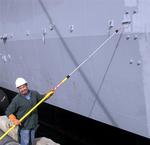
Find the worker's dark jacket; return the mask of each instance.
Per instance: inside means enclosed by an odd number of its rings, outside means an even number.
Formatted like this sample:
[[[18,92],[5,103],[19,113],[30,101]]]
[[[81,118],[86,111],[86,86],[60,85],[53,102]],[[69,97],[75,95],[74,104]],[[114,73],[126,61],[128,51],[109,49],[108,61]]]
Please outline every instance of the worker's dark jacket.
[[[19,95],[21,94],[16,95],[16,96],[12,101],[6,110],[6,112],[5,112],[8,117],[10,114],[14,114],[15,115],[17,119],[19,119],[27,113],[32,107],[36,105],[39,100],[41,100],[44,96],[45,95],[40,95],[38,92],[30,90],[31,96],[29,100],[28,100],[23,96]],[[23,129],[27,129],[25,130],[31,129],[35,129],[37,127],[38,123],[38,115],[37,108],[36,110],[32,112],[29,116],[27,116],[25,120],[21,123],[20,128]]]

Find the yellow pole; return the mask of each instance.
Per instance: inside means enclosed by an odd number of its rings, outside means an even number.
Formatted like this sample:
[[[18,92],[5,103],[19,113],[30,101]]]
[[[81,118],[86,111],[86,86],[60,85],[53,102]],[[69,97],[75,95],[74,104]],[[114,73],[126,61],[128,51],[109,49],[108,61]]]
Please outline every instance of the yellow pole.
[[[69,75],[67,76],[55,87],[53,91],[52,90],[47,93],[43,99],[42,99],[32,108],[19,120],[20,123],[32,112],[43,102],[51,96],[53,92],[54,91],[59,87],[68,79],[69,79],[70,76]],[[10,128],[0,137],[0,141],[12,130],[17,126],[15,124]]]

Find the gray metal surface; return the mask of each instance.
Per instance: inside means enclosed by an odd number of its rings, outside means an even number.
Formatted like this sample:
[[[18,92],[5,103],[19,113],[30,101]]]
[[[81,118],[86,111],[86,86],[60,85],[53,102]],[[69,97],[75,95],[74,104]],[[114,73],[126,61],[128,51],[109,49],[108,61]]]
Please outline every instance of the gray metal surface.
[[[0,145],[19,145],[19,143],[18,143],[9,136],[6,136],[1,142],[0,140]],[[3,135],[4,132],[1,130],[0,131],[0,135]]]
[[[4,87],[11,90],[17,91],[14,84],[16,77],[21,76],[27,79],[31,88],[43,93],[53,87],[68,74],[74,69],[93,51],[117,29],[120,28],[122,21],[128,20],[132,22],[128,27],[124,27],[124,32],[113,37],[100,51],[66,82],[63,86],[58,89],[53,97],[46,102],[82,115],[141,135],[146,137],[150,137],[150,123],[149,98],[150,94],[149,89],[149,77],[150,73],[149,68],[149,49],[150,43],[149,26],[150,22],[147,18],[149,1],[145,0],[140,1],[136,0],[73,0],[23,0],[19,1],[15,0],[0,0],[0,34],[1,38],[0,43],[0,86]]]

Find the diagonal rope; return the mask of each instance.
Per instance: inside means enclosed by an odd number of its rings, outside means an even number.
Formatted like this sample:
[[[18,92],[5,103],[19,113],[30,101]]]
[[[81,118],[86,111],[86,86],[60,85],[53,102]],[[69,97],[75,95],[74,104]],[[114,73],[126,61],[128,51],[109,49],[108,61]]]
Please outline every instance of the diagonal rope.
[[[121,32],[118,40],[115,48],[111,57],[108,65],[105,72],[99,87],[97,93],[98,94],[101,92],[104,82],[108,73],[108,72],[113,60],[118,48],[120,42],[123,34],[124,29],[123,28],[122,32]],[[90,117],[92,113],[97,100],[96,101],[96,97],[95,99],[92,106],[90,111],[89,115]]]

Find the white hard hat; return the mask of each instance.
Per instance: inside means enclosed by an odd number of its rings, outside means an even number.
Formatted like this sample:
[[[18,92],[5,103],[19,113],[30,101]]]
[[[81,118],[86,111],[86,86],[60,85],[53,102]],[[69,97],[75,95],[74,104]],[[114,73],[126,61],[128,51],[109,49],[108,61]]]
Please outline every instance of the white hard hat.
[[[27,84],[27,81],[25,79],[20,77],[21,78],[17,78],[15,84],[16,84],[16,88],[20,87],[22,85]]]

